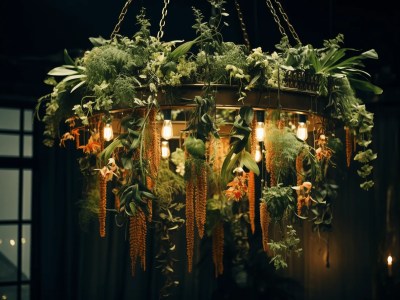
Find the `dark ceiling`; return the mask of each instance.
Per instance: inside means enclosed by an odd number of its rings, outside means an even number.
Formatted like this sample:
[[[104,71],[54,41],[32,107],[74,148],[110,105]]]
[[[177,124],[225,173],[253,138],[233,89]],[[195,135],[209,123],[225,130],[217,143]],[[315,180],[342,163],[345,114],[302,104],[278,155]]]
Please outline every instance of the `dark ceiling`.
[[[106,37],[110,35],[125,0],[2,0],[0,4],[0,63],[2,78],[0,85],[3,94],[23,94],[36,96],[46,91],[46,87],[41,83],[47,71],[61,62],[62,50],[66,48],[75,53],[90,47],[88,37],[100,35]],[[384,0],[374,2],[358,0],[349,1],[339,0],[305,0],[289,1],[280,0],[303,43],[310,43],[320,47],[323,39],[331,38],[340,33],[345,34],[345,46],[362,50],[375,48],[380,56],[380,61],[368,63],[367,68],[374,77],[374,81],[387,89],[398,90],[400,61],[396,52],[400,43],[400,10],[393,5],[394,1]],[[252,46],[260,46],[271,51],[281,36],[274,21],[263,0],[240,0]],[[209,6],[206,0],[171,0],[166,21],[165,39],[190,39],[193,35],[192,25],[194,21],[191,11],[192,5],[201,8],[208,12]],[[121,34],[130,35],[135,31],[135,15],[143,5],[147,9],[147,13],[153,24],[152,33],[156,35],[163,2],[162,0],[133,0],[121,30]],[[231,26],[225,31],[225,40],[234,40],[241,43],[241,33],[233,6],[233,0],[227,0],[227,8],[231,15],[229,22]]]

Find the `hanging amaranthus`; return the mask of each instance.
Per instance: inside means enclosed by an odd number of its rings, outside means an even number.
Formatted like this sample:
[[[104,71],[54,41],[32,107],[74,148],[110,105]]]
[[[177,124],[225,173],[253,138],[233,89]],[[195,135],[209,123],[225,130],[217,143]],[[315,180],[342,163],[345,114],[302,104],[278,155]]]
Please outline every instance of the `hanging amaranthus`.
[[[200,238],[203,238],[204,232],[204,227],[206,219],[207,191],[208,193],[207,174],[207,166],[204,162],[200,167],[200,173],[197,179],[197,185],[195,191],[196,195],[194,201],[195,199],[195,212],[196,222],[198,233]]]
[[[217,277],[223,273],[223,260],[224,238],[224,229],[223,224],[222,222],[218,222],[216,226],[214,228],[212,235],[212,256],[215,269],[215,277]]]
[[[251,230],[254,235],[255,229],[255,176],[254,172],[250,171],[248,175],[248,191],[249,211],[249,215]]]
[[[135,274],[136,264],[137,258],[140,258],[141,266],[142,270],[146,271],[146,240],[147,230],[146,217],[142,210],[138,210],[136,214],[130,218],[129,235],[131,266],[131,272],[133,277]]]
[[[352,135],[349,128],[347,127],[345,127],[346,151],[346,159],[347,167],[350,167],[352,152],[353,154],[353,142]]]
[[[304,174],[303,163],[304,155],[301,151],[296,158],[296,172],[297,184],[298,186],[302,184],[304,180]]]
[[[99,188],[100,192],[99,205],[99,212],[98,216],[99,222],[99,227],[100,237],[105,237],[106,235],[105,222],[106,224],[106,206],[107,196],[106,198],[107,190],[107,183],[106,178],[99,173]]]
[[[264,251],[267,253],[269,252],[268,237],[268,229],[270,221],[270,218],[269,213],[267,208],[267,204],[265,202],[261,202],[260,205],[260,221],[262,233],[262,242]]]
[[[254,234],[255,230],[255,176],[254,172],[250,171],[248,175],[248,196],[249,214],[250,224],[252,233]],[[251,137],[251,153],[254,158],[256,156],[255,155],[257,147],[256,128],[257,122],[256,118],[254,117],[252,121],[251,128],[252,132]]]
[[[149,111],[148,120],[148,133],[149,141],[148,146],[145,151],[145,156],[148,161],[149,165],[149,175],[146,179],[147,187],[151,190],[154,186],[154,178],[156,178],[157,174],[158,167],[160,163],[161,158],[160,149],[160,134],[158,129],[156,119],[157,111],[154,107]]]
[[[195,194],[194,175],[193,177],[194,169],[193,164],[191,170],[191,175],[189,179],[186,183],[186,240],[187,250],[188,268],[188,272],[191,273],[192,269],[193,260],[194,242],[194,202],[193,204]]]
[[[145,156],[148,162],[149,166],[149,173],[146,177],[146,184],[148,189],[152,190],[154,187],[154,180],[157,176],[158,167],[160,164],[161,157],[160,150],[160,143],[161,141],[156,119],[157,111],[154,107],[149,111],[148,118],[148,135],[149,141],[148,145],[145,150]],[[152,219],[152,200],[148,199],[148,213],[149,211],[148,217],[149,223]]]
[[[270,186],[276,186],[277,184],[276,171],[273,163],[272,162],[275,158],[275,154],[271,146],[270,155],[270,161],[271,159],[270,166]]]

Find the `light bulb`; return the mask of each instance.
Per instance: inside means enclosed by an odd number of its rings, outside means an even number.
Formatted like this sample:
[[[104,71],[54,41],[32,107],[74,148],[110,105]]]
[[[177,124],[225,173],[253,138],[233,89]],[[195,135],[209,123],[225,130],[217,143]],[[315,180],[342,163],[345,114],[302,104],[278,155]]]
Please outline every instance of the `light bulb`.
[[[173,128],[171,120],[164,120],[162,128],[162,132],[161,135],[163,139],[168,140],[172,138],[173,136]]]
[[[262,160],[262,153],[259,145],[257,145],[256,148],[254,157],[256,162],[258,163],[259,162]]]
[[[258,142],[262,142],[264,141],[265,133],[264,122],[257,122],[256,128],[255,131],[256,139]]]
[[[113,139],[114,137],[113,130],[111,124],[107,123],[104,127],[103,132],[103,136],[105,141],[109,141]]]
[[[306,122],[299,122],[297,128],[296,136],[300,139],[304,141],[308,138],[308,130]]]
[[[161,156],[163,159],[167,159],[170,155],[170,153],[169,142],[167,141],[162,141],[161,150]]]
[[[387,262],[388,266],[391,266],[393,262],[393,259],[391,255],[390,254],[387,258]]]

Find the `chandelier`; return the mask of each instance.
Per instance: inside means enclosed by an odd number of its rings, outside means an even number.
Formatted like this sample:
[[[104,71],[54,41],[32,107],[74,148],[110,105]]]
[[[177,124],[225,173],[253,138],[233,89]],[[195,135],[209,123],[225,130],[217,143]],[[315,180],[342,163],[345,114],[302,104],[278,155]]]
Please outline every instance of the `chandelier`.
[[[260,48],[251,49],[239,3],[233,1],[239,17],[245,43],[241,45],[223,41],[220,31],[228,17],[223,0],[209,0],[213,13],[207,22],[202,12],[194,8],[196,38],[188,42],[162,40],[169,0],[165,0],[157,36],[150,36],[150,23],[143,10],[136,18],[140,29],[130,38],[120,35],[119,28],[132,1],[127,0],[110,39],[92,38],[93,48],[74,60],[65,52],[65,64],[50,71],[46,83],[53,85],[53,92],[39,99],[38,112],[44,106],[45,144],[51,147],[56,142],[63,146],[70,142],[83,153],[78,163],[87,183],[83,191],[88,206],[98,214],[100,237],[106,237],[106,219],[109,223],[113,214],[118,225],[128,227],[132,274],[136,271],[137,260],[146,270],[146,237],[148,229],[156,232],[158,252],[156,257],[166,278],[165,288],[173,286],[176,281],[173,274],[175,244],[171,236],[180,229],[185,230],[187,255],[179,260],[186,260],[188,273],[195,267],[193,256],[201,239],[212,239],[212,254],[216,277],[223,273],[224,235],[231,234],[239,257],[248,251],[248,236],[261,231],[259,244],[276,268],[286,267],[288,254],[302,252],[294,225],[300,221],[311,222],[316,231],[330,229],[332,219],[331,205],[338,191],[332,169],[343,164],[349,166],[354,160],[359,163],[358,174],[362,179],[361,188],[367,189],[373,187],[371,162],[377,157],[369,147],[372,139],[373,117],[355,93],[360,90],[381,94],[381,89],[368,82],[369,75],[363,69],[364,59],[378,59],[374,49],[361,53],[342,47],[343,35],[324,41],[322,48],[303,45],[278,0],[266,2],[282,35],[282,39],[275,52],[265,52]],[[284,20],[297,46],[292,46],[280,20]],[[269,234],[271,227],[279,228],[279,234]],[[340,155],[340,148],[345,149],[345,158]]]

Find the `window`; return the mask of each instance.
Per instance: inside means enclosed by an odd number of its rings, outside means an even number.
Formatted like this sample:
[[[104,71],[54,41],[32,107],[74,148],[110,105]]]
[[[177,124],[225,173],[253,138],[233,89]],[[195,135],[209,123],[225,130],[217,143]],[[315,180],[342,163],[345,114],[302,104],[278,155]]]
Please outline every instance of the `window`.
[[[16,103],[11,106],[0,106],[0,206],[0,299],[15,300],[30,300],[31,273],[30,269],[31,259],[32,193],[33,163],[33,111],[30,105]]]

